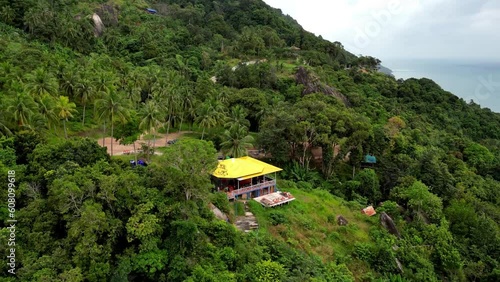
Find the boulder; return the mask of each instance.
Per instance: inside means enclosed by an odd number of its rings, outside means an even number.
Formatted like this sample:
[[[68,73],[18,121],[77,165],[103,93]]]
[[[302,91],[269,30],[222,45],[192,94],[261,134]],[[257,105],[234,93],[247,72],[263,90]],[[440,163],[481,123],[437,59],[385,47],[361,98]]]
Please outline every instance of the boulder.
[[[337,221],[338,225],[343,226],[347,225],[348,223],[347,219],[341,215],[338,215],[337,217]]]
[[[402,273],[404,273],[403,265],[401,263],[396,257],[395,260],[395,261],[399,271]]]
[[[119,11],[119,7],[108,4],[101,4],[95,11],[106,25],[109,26],[116,26],[118,23]]]
[[[212,204],[210,204],[210,208],[215,216],[219,219],[228,222],[229,220],[226,214],[225,215],[222,211]]]
[[[401,236],[398,230],[397,229],[395,224],[391,217],[384,212],[383,211],[380,215],[380,221],[381,225],[385,228],[392,234],[399,238],[401,238]]]
[[[97,13],[95,13],[92,15],[92,19],[94,23],[94,35],[95,37],[99,37],[103,34],[104,30],[104,25],[101,19]]]

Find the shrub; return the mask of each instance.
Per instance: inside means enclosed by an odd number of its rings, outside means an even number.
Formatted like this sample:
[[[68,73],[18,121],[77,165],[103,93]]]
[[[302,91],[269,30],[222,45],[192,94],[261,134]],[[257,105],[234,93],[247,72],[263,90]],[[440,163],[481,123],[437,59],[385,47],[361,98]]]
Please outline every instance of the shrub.
[[[334,241],[335,241],[339,240],[341,236],[340,235],[338,232],[332,232],[329,236],[330,239]]]
[[[336,222],[336,218],[335,215],[331,214],[330,213],[327,217],[327,222],[333,224]]]
[[[230,206],[229,202],[225,193],[214,193],[211,197],[211,199],[212,203],[224,213],[227,215],[231,214],[230,213]]]
[[[366,243],[361,243],[357,242],[359,243],[355,243],[354,248],[353,255],[357,258],[365,262],[370,263],[371,263],[373,258],[372,255],[372,247],[370,244]]]
[[[272,210],[269,215],[270,223],[275,226],[281,224],[286,224],[289,222],[285,215],[283,213],[276,211]]]
[[[281,188],[288,189],[297,189],[297,186],[295,182],[289,180],[279,179],[277,181],[277,186]]]
[[[298,183],[297,181],[297,187],[300,189],[308,191],[312,190],[313,188],[312,184],[308,182],[303,181],[299,181]]]
[[[399,208],[397,203],[392,201],[384,201],[383,203],[377,210],[378,213],[385,212],[392,218],[394,219],[400,215]]]
[[[245,211],[243,203],[239,202],[235,202],[234,205],[234,209],[236,217],[237,216],[241,216],[245,215]]]
[[[327,271],[328,281],[350,282],[354,282],[355,280],[353,275],[350,271],[345,264],[340,264],[330,263],[327,267]]]

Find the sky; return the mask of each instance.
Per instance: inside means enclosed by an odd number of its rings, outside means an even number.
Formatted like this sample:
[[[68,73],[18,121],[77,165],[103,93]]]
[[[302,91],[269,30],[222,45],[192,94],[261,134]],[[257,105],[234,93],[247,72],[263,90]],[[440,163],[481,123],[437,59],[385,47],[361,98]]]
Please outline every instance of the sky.
[[[475,60],[491,60],[500,61],[500,32],[496,31],[500,28],[500,1],[495,0],[313,0],[263,0],[270,6],[281,9],[283,13],[292,16],[305,29],[330,41],[340,41],[347,50],[357,55],[370,55],[385,60],[401,58],[433,58]]]

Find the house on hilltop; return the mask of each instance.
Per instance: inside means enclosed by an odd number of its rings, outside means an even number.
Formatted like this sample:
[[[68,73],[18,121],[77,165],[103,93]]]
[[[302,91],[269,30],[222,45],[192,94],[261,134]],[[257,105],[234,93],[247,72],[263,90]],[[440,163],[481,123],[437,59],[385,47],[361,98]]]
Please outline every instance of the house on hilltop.
[[[215,185],[215,190],[218,192],[225,192],[230,200],[239,199],[250,199],[273,193],[277,190],[276,185],[276,172],[282,171],[282,169],[253,158],[246,156],[244,157],[227,159],[225,160],[220,160],[218,166],[212,175],[212,179]]]

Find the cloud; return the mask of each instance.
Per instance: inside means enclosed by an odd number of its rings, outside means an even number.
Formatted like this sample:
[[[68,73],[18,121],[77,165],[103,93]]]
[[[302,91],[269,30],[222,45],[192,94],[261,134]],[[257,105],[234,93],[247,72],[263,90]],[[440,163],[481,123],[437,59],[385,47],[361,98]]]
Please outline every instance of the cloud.
[[[346,48],[356,54],[374,55],[380,58],[405,57],[426,57],[430,58],[439,57],[457,58],[468,57],[487,57],[500,59],[500,55],[497,51],[500,45],[500,34],[495,31],[500,24],[500,1],[493,0],[473,1],[439,0],[373,0],[367,1],[353,0],[326,1],[322,0],[264,0],[270,5],[281,9],[285,13],[295,18],[305,29],[332,41],[341,41]]]

